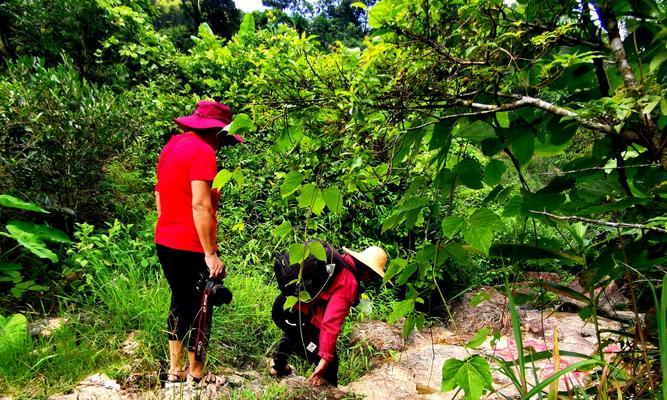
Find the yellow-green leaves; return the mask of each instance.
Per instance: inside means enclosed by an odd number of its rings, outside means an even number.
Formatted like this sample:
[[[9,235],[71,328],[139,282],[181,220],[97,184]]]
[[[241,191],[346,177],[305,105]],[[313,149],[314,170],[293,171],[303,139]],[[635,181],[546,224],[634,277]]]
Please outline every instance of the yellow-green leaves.
[[[326,206],[332,212],[337,214],[341,212],[343,207],[343,197],[341,191],[336,186],[331,186],[323,190],[313,183],[302,185],[304,178],[303,174],[298,171],[292,171],[286,175],[280,188],[282,197],[287,197],[299,190],[299,195],[297,198],[299,207],[311,210],[315,215],[320,215]]]
[[[318,259],[322,261],[327,261],[327,257],[326,252],[323,245],[320,241],[315,240],[315,241],[310,242],[308,246],[309,248],[310,253]]]
[[[229,128],[229,133],[234,134],[246,132],[250,129],[252,125],[252,121],[248,115],[242,113],[234,116],[234,118]]]
[[[334,186],[331,186],[323,191],[323,197],[327,207],[334,213],[339,213],[342,211],[343,203],[343,199],[342,194],[338,188]]]
[[[441,228],[444,236],[451,239],[457,234],[461,234],[466,242],[476,249],[488,255],[489,249],[493,240],[494,234],[505,226],[500,217],[490,210],[485,208],[481,208],[476,210],[469,218],[465,220],[458,216],[448,216],[443,220]]]
[[[233,178],[238,186],[241,186],[245,183],[244,178],[243,171],[239,166],[232,172],[226,169],[219,171],[214,179],[212,184],[212,188],[219,191]]]
[[[292,226],[290,222],[286,220],[285,220],[278,226],[272,231],[272,235],[279,240],[283,239],[292,232]]]
[[[18,209],[37,212],[44,213],[49,213],[47,211],[37,205],[33,203],[27,202],[12,196],[2,194],[4,195],[0,195],[0,207],[5,207]]]
[[[483,187],[482,182],[482,167],[480,163],[476,160],[471,158],[467,158],[462,160],[456,165],[455,170],[461,182],[464,185],[472,189],[480,189]]]
[[[303,243],[295,243],[290,246],[288,251],[290,263],[291,265],[298,264],[302,263],[307,257],[309,253],[309,247]]]
[[[310,209],[314,213],[318,215],[322,212],[326,204],[321,190],[314,184],[310,183],[302,186],[300,194],[298,200],[299,207],[304,208]]]

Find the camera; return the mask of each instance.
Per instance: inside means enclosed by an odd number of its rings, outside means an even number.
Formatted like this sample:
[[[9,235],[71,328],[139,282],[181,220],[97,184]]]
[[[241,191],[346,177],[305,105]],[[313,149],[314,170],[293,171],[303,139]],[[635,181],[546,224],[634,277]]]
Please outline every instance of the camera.
[[[229,304],[232,300],[233,296],[231,291],[226,287],[225,287],[222,279],[217,277],[215,278],[210,278],[206,275],[202,274],[196,286],[197,293],[202,293],[202,295],[207,297],[208,303],[213,306],[219,306],[223,304]]]

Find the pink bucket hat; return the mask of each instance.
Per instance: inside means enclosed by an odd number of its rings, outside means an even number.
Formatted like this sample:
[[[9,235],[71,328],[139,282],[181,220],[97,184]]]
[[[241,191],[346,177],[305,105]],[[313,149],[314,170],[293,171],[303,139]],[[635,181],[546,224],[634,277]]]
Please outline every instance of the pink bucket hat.
[[[179,117],[173,120],[183,131],[194,130],[205,130],[218,128],[222,130],[230,125],[233,115],[229,106],[215,101],[202,100],[197,105],[196,109],[192,115]],[[242,136],[234,134],[229,136],[234,138],[238,142],[245,142]]]

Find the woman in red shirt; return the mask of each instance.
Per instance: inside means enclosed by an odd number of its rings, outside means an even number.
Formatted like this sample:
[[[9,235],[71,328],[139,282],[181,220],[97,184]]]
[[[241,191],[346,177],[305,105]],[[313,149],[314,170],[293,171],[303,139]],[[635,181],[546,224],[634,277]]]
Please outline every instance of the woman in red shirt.
[[[187,379],[198,381],[203,377],[204,360],[195,359],[194,353],[196,337],[205,344],[210,327],[210,319],[202,326],[193,326],[199,308],[201,293],[198,289],[199,282],[208,277],[222,277],[226,276],[225,267],[217,254],[216,231],[216,215],[219,193],[211,187],[217,172],[215,152],[222,146],[243,142],[243,138],[237,135],[228,135],[224,129],[232,122],[232,112],[228,106],[214,101],[200,101],[193,115],[177,118],[174,122],[185,132],[172,137],[161,152],[157,167],[157,181],[155,192],[158,217],[155,236],[157,254],[172,292],[168,328],[170,359],[169,381],[181,381]],[[186,337],[188,341],[189,370],[183,368],[183,355]]]
[[[323,380],[334,386],[338,385],[338,358],[336,352],[336,341],[351,307],[357,302],[360,281],[368,281],[378,276],[384,277],[384,270],[387,260],[387,256],[384,250],[376,246],[370,246],[359,254],[344,247],[345,254],[340,255],[334,251],[334,263],[346,265],[339,267],[333,282],[314,299],[306,303],[297,303],[291,310],[284,310],[285,296],[280,294],[273,305],[272,318],[284,334],[273,359],[270,373],[275,376],[283,376],[292,372],[287,362],[290,353],[294,353],[317,366],[309,379],[314,385],[319,386]]]

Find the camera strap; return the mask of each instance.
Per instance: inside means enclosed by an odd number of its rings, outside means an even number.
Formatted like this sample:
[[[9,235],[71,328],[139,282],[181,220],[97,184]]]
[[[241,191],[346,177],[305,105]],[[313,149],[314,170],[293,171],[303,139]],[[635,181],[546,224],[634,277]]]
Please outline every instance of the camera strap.
[[[207,322],[209,314],[209,298],[210,290],[208,282],[204,288],[202,294],[201,304],[197,321],[197,329],[195,345],[195,359],[198,361],[203,361],[206,353],[207,330],[209,325]]]

